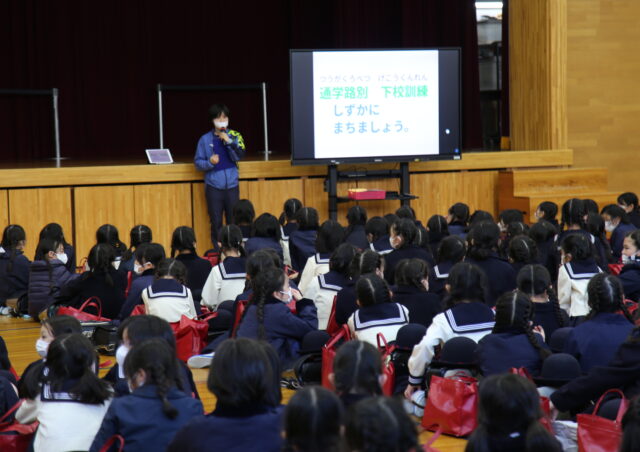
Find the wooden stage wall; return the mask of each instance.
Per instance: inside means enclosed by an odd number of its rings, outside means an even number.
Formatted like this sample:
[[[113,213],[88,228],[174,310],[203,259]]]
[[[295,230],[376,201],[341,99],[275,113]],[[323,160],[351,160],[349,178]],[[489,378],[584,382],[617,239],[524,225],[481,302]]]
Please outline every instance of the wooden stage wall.
[[[76,246],[79,260],[87,255],[95,240],[95,231],[101,224],[110,223],[119,228],[121,240],[129,244],[129,230],[136,224],[146,224],[152,228],[154,240],[164,245],[169,255],[171,234],[176,227],[186,225],[195,228],[199,253],[210,248],[209,225],[201,173],[185,162],[168,167],[145,165],[0,170],[0,218],[3,227],[11,222],[22,225],[27,231],[27,256],[33,258],[40,229],[49,222],[58,222],[63,226],[67,239]],[[433,214],[446,214],[448,207],[458,201],[467,203],[472,210],[481,209],[496,214],[498,195],[498,170],[505,168],[571,166],[573,158],[571,150],[549,151],[491,152],[465,155],[461,161],[411,163],[411,192],[420,198],[411,203],[419,218],[425,222]],[[286,198],[297,197],[306,205],[317,208],[322,220],[328,218],[328,200],[323,188],[326,167],[291,167],[288,161],[241,163],[240,197],[253,201],[257,215],[267,211],[279,216]],[[340,182],[339,193],[344,195],[347,189],[355,186],[399,191],[399,181],[394,178],[363,182]],[[399,207],[398,201],[372,201],[363,203],[370,217],[394,211]],[[339,219],[345,225],[346,211],[351,204],[340,204]],[[386,165],[376,165],[377,170]]]

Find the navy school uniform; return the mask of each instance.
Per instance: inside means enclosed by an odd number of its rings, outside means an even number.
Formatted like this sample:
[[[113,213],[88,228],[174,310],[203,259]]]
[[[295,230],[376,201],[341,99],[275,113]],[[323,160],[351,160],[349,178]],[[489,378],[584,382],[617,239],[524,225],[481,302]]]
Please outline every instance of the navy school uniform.
[[[356,284],[356,280],[349,280],[337,294],[335,316],[336,322],[340,325],[346,324],[350,316],[359,308],[356,301],[357,297],[355,288]]]
[[[369,248],[374,251],[381,255],[386,255],[390,253],[394,250],[390,243],[390,237],[388,234],[381,237],[373,242],[369,244]]]
[[[30,269],[30,262],[23,252],[16,250],[12,264],[11,261],[11,252],[6,250],[0,254],[0,305],[3,306],[7,298],[19,298],[26,294],[28,290]],[[9,271],[10,263],[12,269]]]
[[[640,228],[640,212],[637,210],[635,210],[627,214],[630,221],[636,228]]]
[[[478,260],[468,257],[467,262],[478,266],[484,271],[487,277],[488,287],[488,296],[485,301],[491,307],[495,306],[496,301],[502,294],[516,289],[516,273],[512,266],[505,260],[499,257],[497,253],[492,252],[489,257],[483,260]]]
[[[557,275],[559,262],[557,259],[557,253],[555,245],[554,237],[550,237],[548,240],[541,242],[536,242],[538,251],[537,260],[542,265],[548,270],[552,281],[557,280]]]
[[[593,367],[607,365],[621,344],[626,340],[634,326],[625,316],[615,313],[599,313],[573,328],[568,337],[563,351],[574,356],[580,363],[583,373],[588,373]]]
[[[133,280],[126,300],[121,309],[118,318],[120,319],[124,319],[130,316],[134,308],[138,305],[143,304],[142,298],[141,297],[142,291],[152,284],[154,280],[155,269],[151,268],[146,270],[140,275]]]
[[[246,242],[251,236],[252,226],[250,225],[237,225],[241,231],[243,238],[243,242]]]
[[[282,263],[284,260],[283,249],[278,240],[274,238],[264,237],[253,237],[245,242],[245,250],[248,256],[254,252],[259,250],[268,248],[273,249],[277,252],[280,259]]]
[[[430,272],[435,264],[433,257],[428,251],[415,244],[410,244],[401,248],[393,250],[392,252],[385,256],[385,269],[384,274],[386,281],[390,284],[394,284],[395,280],[395,267],[401,260],[415,258],[421,259],[428,263]]]
[[[467,227],[464,223],[457,221],[452,221],[448,226],[449,234],[452,235],[456,235],[462,238],[462,239],[466,239],[467,233]]]
[[[289,237],[289,246],[292,268],[302,274],[308,258],[316,254],[315,244],[317,233],[315,230],[304,230],[306,231],[295,230]]]
[[[283,439],[281,435],[282,427],[282,416],[284,407],[254,406],[243,409],[225,408],[219,402],[215,410],[209,414],[192,419],[189,423],[176,434],[167,451],[172,452],[198,452],[212,449],[230,452],[281,452]]]
[[[431,325],[433,317],[443,311],[443,306],[440,297],[435,294],[423,291],[416,287],[410,286],[397,286],[393,293],[392,301],[404,305],[409,311],[409,318],[411,322],[423,325],[428,328]]]
[[[91,452],[97,452],[112,435],[119,434],[124,438],[127,450],[165,450],[177,432],[191,420],[202,415],[203,411],[202,403],[174,387],[169,390],[166,396],[170,403],[178,412],[176,419],[171,419],[162,412],[162,402],[157,393],[157,386],[148,384],[135,389],[130,395],[114,399],[109,407],[90,449]]]
[[[369,243],[366,236],[365,227],[362,225],[357,225],[347,228],[348,234],[345,239],[345,242],[354,245],[357,249],[363,250],[369,248]]]
[[[454,264],[450,261],[445,261],[439,263],[433,267],[433,271],[429,272],[429,292],[435,294],[439,296],[441,300],[446,296],[446,291],[445,285],[450,271]]]
[[[177,254],[176,259],[184,264],[187,269],[187,280],[185,285],[191,290],[194,301],[199,302],[201,299],[202,289],[211,271],[211,262],[198,256],[194,253]]]
[[[560,260],[560,249],[562,242],[568,235],[575,234],[582,234],[589,240],[592,245],[592,251],[594,258],[599,266],[606,268],[608,264],[607,258],[606,245],[604,244],[590,233],[583,229],[578,229],[574,230],[566,230],[559,233],[554,240],[554,245],[556,249],[556,261],[559,266]]]
[[[16,404],[19,400],[18,396],[15,391],[10,380],[4,376],[0,374],[0,418],[12,407]],[[8,420],[12,420],[14,416],[10,416]]]
[[[290,222],[281,227],[282,237],[287,239],[288,240],[292,232],[298,229],[298,225],[299,224]]]
[[[545,340],[548,341],[556,329],[570,325],[570,321],[566,312],[558,306],[558,310],[563,321],[560,325],[554,306],[552,302],[533,302],[534,312],[533,325],[542,327],[545,334]]]
[[[623,286],[625,297],[636,302],[640,300],[640,262],[635,262],[624,265],[619,276]]]
[[[517,368],[524,367],[534,376],[539,374],[542,366],[542,359],[539,352],[531,343],[526,334],[518,331],[493,333],[484,336],[479,342],[476,351],[477,362],[482,372],[485,377],[492,375],[508,372],[511,367]],[[548,348],[541,335],[535,334],[534,335],[539,345],[543,348]]]
[[[637,229],[635,225],[631,224],[625,224],[621,223],[612,231],[611,235],[610,240],[612,255],[617,262],[621,258],[621,254],[623,247],[623,242],[625,237],[628,233],[633,231]]]

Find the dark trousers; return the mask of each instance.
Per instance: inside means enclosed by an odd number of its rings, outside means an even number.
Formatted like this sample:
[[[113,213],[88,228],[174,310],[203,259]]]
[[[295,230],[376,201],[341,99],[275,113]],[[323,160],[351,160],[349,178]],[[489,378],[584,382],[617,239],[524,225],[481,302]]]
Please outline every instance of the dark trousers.
[[[239,187],[227,189],[217,189],[205,183],[205,194],[207,203],[207,207],[211,225],[211,238],[214,248],[218,249],[218,233],[222,225],[222,215],[224,210],[227,225],[232,223],[232,212],[233,206],[239,201]]]

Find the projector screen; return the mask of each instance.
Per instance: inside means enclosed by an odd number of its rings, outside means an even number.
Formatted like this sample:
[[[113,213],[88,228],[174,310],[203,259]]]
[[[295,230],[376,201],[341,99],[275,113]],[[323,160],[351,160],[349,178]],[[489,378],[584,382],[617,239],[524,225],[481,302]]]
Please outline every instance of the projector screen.
[[[290,55],[291,71],[292,155],[292,164],[332,164],[354,162],[414,161],[460,157],[460,80],[459,49],[426,49],[422,50],[292,50]]]

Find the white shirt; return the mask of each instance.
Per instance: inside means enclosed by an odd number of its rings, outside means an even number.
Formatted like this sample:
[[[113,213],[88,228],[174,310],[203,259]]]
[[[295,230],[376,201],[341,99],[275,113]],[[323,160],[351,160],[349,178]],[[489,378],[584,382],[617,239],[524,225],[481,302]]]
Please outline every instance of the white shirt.
[[[203,287],[201,298],[201,305],[206,306],[213,311],[217,310],[218,305],[224,301],[233,300],[239,295],[244,292],[246,280],[246,273],[227,274],[224,267],[219,264],[212,269]]]
[[[184,286],[182,292],[154,292],[153,286],[148,286],[142,293],[142,298],[148,315],[155,315],[171,323],[179,322],[183,314],[190,319],[197,318],[197,315],[190,289]]]
[[[570,317],[585,316],[590,313],[590,309],[588,302],[587,286],[591,278],[598,273],[589,273],[575,274],[572,269],[570,263],[560,266],[558,276],[558,296],[559,306],[568,313]]]
[[[301,293],[305,294],[306,297],[305,291],[313,279],[320,275],[330,271],[328,258],[325,259],[320,257],[320,253],[313,256],[309,257],[305,265],[298,287]]]
[[[397,303],[392,303],[397,306],[397,316],[384,319],[365,321],[360,321],[359,310],[356,310],[348,319],[347,324],[353,337],[361,341],[367,342],[377,347],[377,334],[381,332],[388,343],[396,340],[397,333],[400,328],[409,323],[409,312],[406,307]]]

